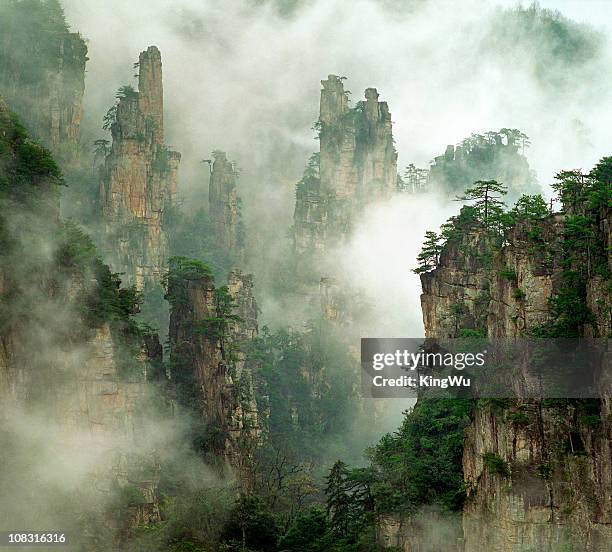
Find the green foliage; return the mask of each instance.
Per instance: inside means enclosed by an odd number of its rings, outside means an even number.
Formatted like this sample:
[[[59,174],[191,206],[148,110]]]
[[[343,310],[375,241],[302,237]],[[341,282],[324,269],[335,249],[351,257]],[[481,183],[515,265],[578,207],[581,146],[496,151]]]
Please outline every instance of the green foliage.
[[[547,480],[551,479],[554,472],[554,467],[549,463],[543,463],[536,466],[536,473],[542,478]]]
[[[300,196],[302,194],[317,193],[319,188],[320,180],[320,153],[317,152],[312,154],[305,169],[301,179],[296,186],[296,196]]]
[[[526,293],[521,289],[517,287],[512,289],[512,294],[513,298],[518,301],[523,301],[526,297]]]
[[[488,452],[483,455],[483,460],[485,465],[490,473],[499,475],[503,477],[509,477],[511,474],[510,465],[505,461],[498,455],[492,452]]]
[[[457,337],[462,338],[486,338],[486,331],[482,329],[478,329],[462,328],[459,332]]]
[[[117,112],[117,104],[115,104],[109,108],[103,118],[103,122],[102,127],[105,130],[110,130],[116,122]]]
[[[499,272],[499,276],[502,278],[507,280],[511,282],[516,282],[518,277],[516,272],[514,269],[506,267]]]
[[[210,272],[218,280],[226,277],[229,271],[235,264],[233,253],[219,246],[213,225],[208,213],[201,208],[190,215],[181,211],[175,206],[167,206],[164,215],[164,226],[168,232],[170,252],[172,256],[194,259],[205,259]]]
[[[444,154],[436,157],[428,178],[428,187],[439,188],[448,194],[453,195],[469,187],[477,180],[494,180],[506,183],[512,198],[516,198],[522,193],[536,191],[538,187],[524,153],[530,142],[527,136],[518,130],[504,128],[496,132],[487,132],[483,134],[473,134],[455,147],[448,148]]]
[[[323,509],[315,507],[306,512],[300,512],[287,531],[281,538],[278,545],[279,552],[327,552],[329,549],[330,533],[328,521],[326,513]]]
[[[121,288],[121,281],[119,275],[111,272],[108,266],[103,263],[91,239],[74,223],[66,222],[60,227],[58,246],[55,254],[58,266],[63,270],[68,270],[73,273],[78,272],[84,277],[93,277],[95,283],[92,289],[85,286],[82,304],[82,316],[89,328],[98,327],[106,322],[119,321],[132,324],[130,316],[136,312],[141,301],[141,295],[134,287],[126,288]]]
[[[272,333],[267,327],[263,327],[258,337],[254,340],[248,353],[249,357],[260,364],[257,383],[259,396],[267,396],[269,401],[269,422],[270,442],[294,457],[312,462],[321,462],[327,453],[325,440],[346,431],[353,398],[349,391],[353,386],[356,363],[347,350],[344,342],[332,325],[322,319],[310,324],[309,328],[303,332],[282,329]]]
[[[354,512],[355,504],[350,493],[349,471],[347,465],[341,461],[337,461],[331,469],[326,481],[325,493],[327,498],[327,511],[332,529],[338,536],[343,537],[348,536],[356,517],[356,513]]]
[[[461,509],[465,496],[462,468],[463,432],[469,421],[469,415],[472,405],[469,400],[449,399],[419,399],[413,410],[407,413],[401,426],[397,433],[387,435],[369,452],[376,479],[373,490],[377,510],[381,512],[413,512],[425,504],[437,505],[454,512]]]
[[[325,496],[330,529],[334,536],[351,541],[356,541],[361,533],[371,521],[371,514],[374,509],[374,498],[372,494],[372,486],[374,482],[374,471],[370,468],[361,468],[349,469],[345,463],[339,460],[332,467],[326,479]]]
[[[110,150],[110,141],[106,139],[96,139],[93,143],[94,148],[93,149],[94,156],[97,158],[105,158],[108,154]]]
[[[229,520],[224,529],[223,540],[229,544],[234,544],[238,546],[235,550],[242,550],[246,548],[253,551],[266,551],[275,549],[279,535],[279,529],[274,516],[266,507],[263,501],[259,497],[243,495],[239,498],[230,514]]]
[[[75,85],[74,81],[79,75],[78,65],[85,59],[86,46],[78,40],[71,40],[60,2],[56,0],[3,0],[0,4],[0,34],[3,38],[5,46],[0,50],[0,89],[4,98],[24,122],[35,141],[47,139],[49,134],[48,118],[41,117],[41,110],[37,103],[50,94],[55,82],[50,76],[58,70],[58,57],[61,47],[66,48],[66,41],[72,55],[64,57],[62,77],[59,84],[67,88]]]
[[[431,231],[426,231],[425,238],[421,251],[417,257],[417,261],[419,262],[419,266],[412,271],[418,274],[426,272],[434,269],[438,266],[440,254],[442,250],[442,246],[439,244],[443,237]]]
[[[529,424],[530,420],[528,414],[521,410],[509,413],[507,418],[513,425],[518,426],[524,426]]]
[[[214,299],[215,315],[204,319],[194,328],[195,331],[200,332],[211,338],[220,340],[227,335],[230,325],[240,320],[238,316],[233,313],[235,306],[232,296],[230,295],[226,286],[214,289]]]
[[[612,157],[603,157],[596,165],[590,173],[584,174],[580,170],[562,171],[557,174],[553,186],[565,210],[572,213],[580,213],[585,214],[583,210],[597,211],[598,209],[612,206],[612,184],[610,178],[612,171]]]
[[[441,234],[444,244],[460,240],[466,233],[475,228],[480,228],[481,226],[478,210],[474,207],[466,205],[461,208],[459,215],[452,217],[445,223],[441,227]]]
[[[117,91],[115,97],[120,100],[123,99],[134,99],[138,98],[138,92],[130,85],[122,85]]]
[[[536,3],[526,6],[518,6],[509,10],[500,10],[495,17],[492,25],[483,41],[483,56],[489,52],[493,55],[500,56],[509,64],[520,58],[529,58],[533,75],[540,85],[558,93],[568,93],[573,89],[575,82],[592,76],[589,62],[597,57],[603,50],[604,43],[603,36],[588,25],[577,23],[566,18],[558,11],[542,8]]]
[[[235,501],[232,493],[226,488],[213,485],[203,485],[200,489],[184,483],[184,465],[171,467],[178,473],[168,471],[169,465],[165,463],[162,467],[160,486],[162,493],[160,508],[163,521],[157,524],[141,525],[132,529],[132,534],[126,546],[125,552],[149,552],[153,550],[167,550],[173,552],[210,552],[212,544],[220,541],[225,527],[234,508]],[[172,488],[167,487],[171,484]]]
[[[211,272],[209,267],[201,261],[194,259],[181,256],[172,256],[169,261],[169,266],[168,279],[185,280],[196,280],[211,277]]]
[[[479,180],[474,182],[474,185],[466,190],[463,196],[456,197],[458,201],[467,201],[472,202],[472,206],[476,209],[484,225],[487,229],[497,226],[500,224],[504,204],[500,198],[507,194],[507,186],[494,180]]]
[[[56,186],[64,183],[62,174],[49,151],[39,144],[31,140],[16,115],[10,113],[7,117],[0,117],[0,199],[4,197],[21,202],[41,201],[45,196],[40,192],[52,191]]]
[[[426,190],[428,182],[428,177],[429,171],[426,169],[417,168],[414,164],[410,163],[406,168],[402,179],[398,174],[398,188],[402,191],[407,191],[413,193],[424,191]]]
[[[550,215],[549,210],[545,201],[541,195],[522,195],[515,204],[509,213],[513,216],[515,222],[522,221],[529,221],[531,222],[544,219]]]
[[[601,427],[601,417],[597,414],[588,414],[590,415],[585,415],[580,418],[580,423],[589,428],[595,429]]]
[[[153,170],[162,173],[167,173],[170,169],[170,153],[167,147],[161,147],[156,153],[152,165]]]

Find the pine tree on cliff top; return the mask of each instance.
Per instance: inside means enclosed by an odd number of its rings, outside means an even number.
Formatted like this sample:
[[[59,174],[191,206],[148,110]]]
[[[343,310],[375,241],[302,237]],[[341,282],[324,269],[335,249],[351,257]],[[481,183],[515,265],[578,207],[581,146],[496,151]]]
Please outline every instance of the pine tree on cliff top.
[[[507,186],[494,180],[479,180],[474,183],[473,187],[467,189],[463,195],[456,198],[457,201],[468,201],[472,202],[472,206],[476,208],[480,214],[485,227],[490,228],[495,222],[499,220],[499,216],[503,213],[504,202],[500,198],[507,194]]]
[[[417,261],[419,262],[419,266],[412,271],[417,274],[418,274],[430,271],[438,266],[439,257],[442,247],[440,244],[442,237],[435,232],[431,231],[426,231],[425,238],[421,251],[417,257]]]

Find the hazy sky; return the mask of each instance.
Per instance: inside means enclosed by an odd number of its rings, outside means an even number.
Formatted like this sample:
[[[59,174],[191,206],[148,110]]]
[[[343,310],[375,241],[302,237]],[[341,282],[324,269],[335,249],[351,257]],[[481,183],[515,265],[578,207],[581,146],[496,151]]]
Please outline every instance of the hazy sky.
[[[317,116],[320,81],[330,73],[345,75],[354,100],[359,100],[365,87],[375,86],[390,106],[401,167],[413,161],[424,166],[450,143],[456,143],[471,133],[507,127],[518,127],[532,137],[530,161],[545,182],[560,168],[592,163],[602,152],[598,146],[608,129],[599,97],[585,98],[586,83],[579,83],[574,91],[552,104],[549,91],[542,91],[533,80],[529,59],[476,61],[494,5],[516,5],[508,0],[462,0],[458,2],[431,1],[415,20],[382,11],[378,2],[362,0],[312,1],[289,22],[267,8],[248,9],[251,3],[234,0],[130,0],[64,0],[68,22],[90,41],[85,107],[87,117],[98,125],[106,108],[112,104],[115,90],[122,84],[133,81],[132,64],[147,45],[158,44],[163,55],[167,137],[183,154],[182,178],[188,180],[199,169],[194,162],[215,148],[223,149],[251,174],[283,157],[288,181],[298,177],[308,152],[317,149],[310,127]],[[595,0],[544,0],[541,4],[600,27],[610,21],[610,1]],[[576,126],[594,148],[588,150],[562,138],[576,134]],[[288,159],[292,150],[296,159]]]

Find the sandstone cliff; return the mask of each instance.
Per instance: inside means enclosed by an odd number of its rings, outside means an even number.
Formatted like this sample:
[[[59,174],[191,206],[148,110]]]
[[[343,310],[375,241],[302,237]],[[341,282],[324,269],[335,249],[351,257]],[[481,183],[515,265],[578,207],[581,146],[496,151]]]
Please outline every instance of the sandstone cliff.
[[[79,33],[70,33],[59,8],[51,3],[8,3],[0,9],[0,91],[34,137],[42,141],[65,166],[77,163],[87,56],[87,46]]]
[[[463,471],[468,494],[463,516],[465,551],[581,550],[602,552],[610,550],[612,510],[612,440],[610,382],[602,381],[602,400],[481,400],[475,405],[464,442]],[[610,336],[609,249],[604,248],[610,241],[610,212],[608,199],[591,209],[586,199],[574,204],[566,203],[562,213],[516,224],[502,246],[480,224],[455,222],[456,232],[443,247],[437,268],[421,275],[423,318],[427,337],[458,337],[466,333],[497,337],[582,335]],[[609,199],[609,184],[603,179],[599,188]],[[589,240],[580,244],[582,232],[586,232]]]
[[[98,531],[105,525],[113,531],[128,530],[133,523],[159,520],[157,489],[157,467],[153,451],[138,440],[146,421],[141,414],[149,399],[149,382],[156,379],[160,350],[156,337],[150,334],[145,341],[129,316],[137,310],[137,298],[131,291],[124,289],[99,258],[91,240],[74,225],[59,220],[58,195],[61,173],[47,150],[30,140],[0,99],[0,170],[5,184],[0,191],[0,416],[7,463],[2,477],[4,490],[10,498],[2,506],[14,505],[11,511],[2,511],[3,520],[35,525],[41,519],[47,520],[54,514],[47,489],[59,486],[57,473],[65,473],[66,502],[82,516],[98,516],[91,526],[83,518],[78,530]],[[91,490],[93,503],[80,506],[68,482],[83,477],[77,484]],[[28,451],[26,468],[17,461],[20,439],[34,439],[38,454]],[[30,487],[36,488],[39,494],[24,511],[17,506]],[[86,450],[95,451],[95,456],[83,469],[80,458]],[[129,508],[121,519],[114,518],[113,505]],[[118,496],[128,489],[133,499],[121,503]],[[36,462],[48,462],[51,457],[54,465],[36,468]],[[32,437],[31,430],[53,438]]]
[[[241,258],[243,251],[243,233],[240,209],[240,200],[236,190],[237,172],[233,165],[227,158],[225,152],[213,151],[214,160],[210,177],[209,194],[209,211],[217,242],[220,247],[229,252],[237,259]]]
[[[196,415],[192,436],[199,451],[213,462],[219,458],[237,470],[243,481],[248,481],[252,451],[259,437],[260,430],[253,383],[253,373],[256,368],[246,355],[247,343],[257,335],[257,306],[252,293],[252,278],[236,269],[230,273],[227,287],[216,288],[209,270],[199,262],[175,257],[170,268],[167,297],[171,305],[170,334],[172,377],[177,387],[177,396],[180,403]]]
[[[328,79],[321,81],[320,117],[317,124],[320,141],[320,155],[314,156],[296,190],[296,200],[294,218],[294,236],[295,250],[299,253],[325,250],[342,241],[349,235],[356,217],[364,206],[379,199],[390,197],[397,189],[397,156],[393,143],[391,116],[386,102],[379,102],[377,90],[369,87],[365,92],[365,101],[361,101],[353,108],[348,107],[348,94],[344,89],[343,80],[336,75],[329,75]]]
[[[159,283],[167,263],[168,251],[167,238],[164,226],[164,214],[166,207],[176,198],[177,176],[180,154],[170,150],[164,145],[163,114],[162,65],[160,51],[153,45],[140,54],[138,65],[139,69],[139,88],[137,92],[127,87],[120,89],[118,102],[109,113],[111,121],[112,147],[101,170],[100,190],[99,199],[106,227],[106,257],[114,270],[125,273],[124,282],[142,290]]]

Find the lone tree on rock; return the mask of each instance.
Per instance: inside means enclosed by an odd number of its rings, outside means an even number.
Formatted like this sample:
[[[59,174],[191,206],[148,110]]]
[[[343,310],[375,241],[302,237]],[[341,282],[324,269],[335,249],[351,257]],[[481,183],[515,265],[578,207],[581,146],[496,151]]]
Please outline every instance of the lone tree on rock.
[[[419,262],[419,266],[412,271],[418,274],[427,272],[437,267],[439,262],[439,257],[442,247],[440,244],[442,237],[435,232],[431,231],[426,231],[425,238],[421,251],[417,257],[417,261]]]
[[[482,217],[482,220],[486,228],[490,228],[493,223],[499,220],[499,216],[503,213],[504,202],[500,198],[507,194],[507,186],[494,180],[479,180],[474,183],[473,187],[467,189],[463,195],[456,198],[457,201],[467,201],[472,202],[472,206],[476,208]]]

